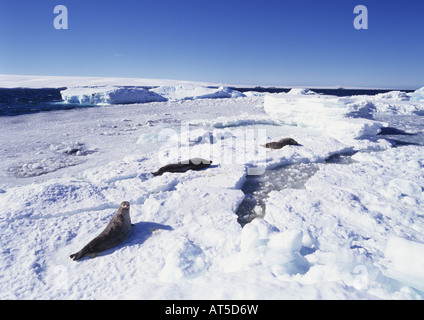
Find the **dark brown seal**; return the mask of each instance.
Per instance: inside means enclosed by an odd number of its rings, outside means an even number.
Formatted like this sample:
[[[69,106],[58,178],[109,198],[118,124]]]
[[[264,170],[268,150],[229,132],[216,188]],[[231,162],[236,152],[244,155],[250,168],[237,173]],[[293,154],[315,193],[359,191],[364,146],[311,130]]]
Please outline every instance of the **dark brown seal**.
[[[176,163],[170,164],[160,168],[159,170],[153,173],[151,173],[155,176],[161,175],[166,172],[179,173],[185,172],[189,170],[200,170],[206,168],[208,168],[212,163],[212,161],[210,161],[200,158],[194,158],[192,159],[183,161]]]
[[[131,221],[129,212],[130,210],[130,203],[126,201],[123,201],[120,206],[113,218],[102,232],[85,246],[82,250],[74,254],[69,257],[76,261],[88,254],[94,255],[102,251],[112,248],[121,243],[126,239],[127,239],[131,232]]]
[[[288,145],[300,145],[294,139],[290,138],[283,138],[276,142],[270,142],[266,144],[265,145],[266,148],[276,149],[280,149]]]

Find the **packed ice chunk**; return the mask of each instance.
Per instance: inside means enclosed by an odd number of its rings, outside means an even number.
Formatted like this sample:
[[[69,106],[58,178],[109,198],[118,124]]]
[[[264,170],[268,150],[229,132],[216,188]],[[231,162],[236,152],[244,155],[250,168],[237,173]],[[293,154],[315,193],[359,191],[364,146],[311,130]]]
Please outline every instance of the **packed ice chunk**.
[[[424,243],[413,241],[398,237],[391,236],[388,241],[385,252],[385,256],[389,261],[389,266],[386,275],[390,277],[420,290],[424,290]]]
[[[421,88],[415,91],[411,94],[409,95],[411,96],[410,101],[424,101],[424,87],[421,87]]]
[[[315,95],[318,94],[309,89],[301,88],[293,88],[286,94],[293,95]]]
[[[196,99],[232,98],[245,97],[241,92],[225,87],[216,88],[196,86],[162,86],[148,90],[148,89],[140,87],[131,87],[100,86],[96,87],[78,87],[68,88],[60,92],[65,103],[97,105],[120,104],[145,103],[159,101],[191,100]]]
[[[251,91],[247,91],[243,93],[245,95],[243,96],[250,97],[259,97],[264,96],[270,94],[267,92],[263,92]]]
[[[380,133],[381,129],[384,125],[383,123],[366,119],[358,118],[346,119],[348,118],[342,118],[344,119],[336,120],[330,123],[323,123],[321,128],[325,133],[335,137],[345,138],[360,138],[365,137],[374,136]]]
[[[341,139],[357,139],[366,136],[372,136],[378,134],[384,125],[383,123],[371,120],[374,106],[370,103],[357,103],[354,98],[341,98],[333,96],[313,95],[295,95],[282,94],[278,95],[271,95],[265,96],[264,103],[264,111],[275,120],[282,124],[291,125],[313,129],[326,135],[335,136]]]
[[[389,92],[377,94],[375,95],[375,99],[379,100],[379,99],[395,101],[408,101],[410,100],[410,96],[405,92],[399,91],[391,91]]]
[[[303,233],[299,230],[286,230],[283,232],[263,219],[256,219],[243,227],[240,242],[240,252],[225,261],[225,270],[228,272],[232,271],[245,270],[251,268],[256,268],[261,265],[265,266],[270,269],[273,274],[277,276],[304,274],[309,269],[309,265],[305,258],[300,255],[302,244]]]
[[[80,87],[68,88],[61,91],[61,96],[65,103],[98,105],[115,104],[120,104],[143,103],[158,101],[166,101],[165,98],[154,92],[152,92],[145,88],[137,87],[123,87],[106,86],[102,87]]]
[[[244,97],[244,94],[226,87],[213,88],[207,87],[185,86],[162,86],[150,90],[168,100],[191,100],[195,99],[216,98],[231,98]]]

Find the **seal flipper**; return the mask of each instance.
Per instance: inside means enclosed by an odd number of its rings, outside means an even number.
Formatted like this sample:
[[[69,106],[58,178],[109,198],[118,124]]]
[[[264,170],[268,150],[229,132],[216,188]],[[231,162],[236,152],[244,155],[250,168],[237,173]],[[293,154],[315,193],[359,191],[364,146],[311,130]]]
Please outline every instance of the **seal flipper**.
[[[74,254],[71,254],[70,257],[72,259],[75,261],[79,260],[85,256],[85,255],[89,253],[90,250],[89,250],[88,246],[85,246],[83,249],[78,252]]]

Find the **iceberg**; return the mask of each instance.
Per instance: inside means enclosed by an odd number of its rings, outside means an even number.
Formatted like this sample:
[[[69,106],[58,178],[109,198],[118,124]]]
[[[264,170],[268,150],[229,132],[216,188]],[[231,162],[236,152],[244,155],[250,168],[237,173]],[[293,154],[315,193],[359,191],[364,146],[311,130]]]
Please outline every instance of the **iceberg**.
[[[138,87],[122,87],[107,86],[103,87],[80,87],[68,88],[61,91],[61,96],[65,103],[80,104],[104,105],[111,104],[121,104],[142,103],[158,101],[166,101],[166,99],[159,95],[144,88]]]
[[[411,96],[410,101],[424,101],[424,87],[421,87],[421,88],[413,92],[410,96]]]
[[[103,87],[78,87],[68,88],[60,92],[65,103],[98,105],[125,104],[171,101],[201,99],[229,98],[246,97],[241,92],[225,87],[214,88],[197,86],[161,86],[150,90],[140,87],[124,87],[107,86]]]
[[[376,100],[382,100],[401,101],[408,101],[410,100],[410,96],[405,92],[399,91],[391,91],[384,93],[376,94],[375,97]]]
[[[317,93],[309,89],[301,88],[293,88],[286,94],[293,95],[316,95]]]
[[[372,136],[377,135],[385,124],[372,120],[372,113],[375,105],[368,103],[358,103],[354,98],[341,98],[333,96],[315,95],[306,94],[298,92],[301,94],[289,94],[269,95],[265,96],[264,103],[264,111],[275,120],[282,124],[310,128],[323,134],[337,137],[340,139],[358,139],[367,136]]]
[[[158,94],[168,100],[186,100],[214,98],[231,98],[244,97],[245,95],[235,90],[231,90],[230,88],[222,86],[218,88],[203,87],[189,86],[161,86],[150,90]]]

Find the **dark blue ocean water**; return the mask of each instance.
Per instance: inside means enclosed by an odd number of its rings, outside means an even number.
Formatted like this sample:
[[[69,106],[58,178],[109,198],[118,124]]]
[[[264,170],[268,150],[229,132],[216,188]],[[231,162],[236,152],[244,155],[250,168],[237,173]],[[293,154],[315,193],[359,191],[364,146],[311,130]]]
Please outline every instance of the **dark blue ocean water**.
[[[7,116],[16,116],[26,114],[58,110],[67,110],[76,108],[82,106],[77,104],[64,104],[60,93],[64,88],[47,88],[39,89],[17,88],[10,89],[4,88],[0,88],[0,117]],[[88,107],[87,105],[82,107]]]
[[[60,92],[66,88],[47,88],[39,89],[17,88],[10,89],[4,88],[0,88],[0,117],[9,116],[16,116],[26,114],[51,111],[60,110],[66,110],[78,108],[96,107],[92,105],[70,104],[63,103]],[[344,89],[312,89],[314,92],[339,96],[364,95],[373,95],[380,93],[388,92],[390,90],[366,90]],[[280,92],[287,92],[291,89],[283,88],[274,88],[258,87],[253,89],[255,91],[275,93]],[[233,88],[236,90],[243,92],[252,90],[252,88]]]

